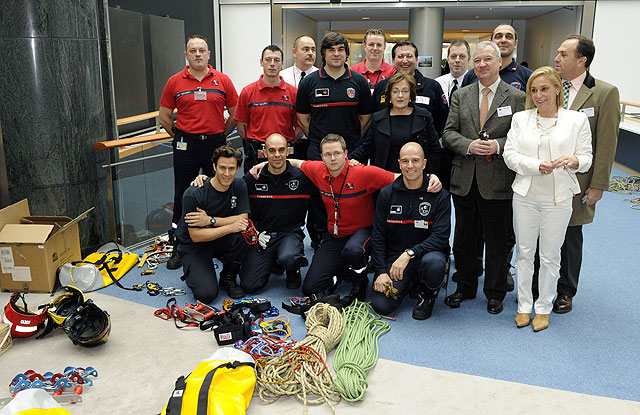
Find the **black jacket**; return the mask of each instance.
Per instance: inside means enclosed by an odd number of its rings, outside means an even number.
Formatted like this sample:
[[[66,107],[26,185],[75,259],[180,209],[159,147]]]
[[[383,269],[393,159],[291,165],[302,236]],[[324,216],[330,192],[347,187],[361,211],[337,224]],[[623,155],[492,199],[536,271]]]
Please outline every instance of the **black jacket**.
[[[390,108],[387,107],[373,115],[371,125],[364,141],[359,147],[350,154],[350,158],[354,159],[362,163],[366,163],[368,159],[373,160],[371,164],[393,172],[399,172],[398,160],[397,154],[392,157],[392,166],[387,165],[391,143],[391,131]],[[426,172],[431,173],[436,173],[440,166],[441,147],[439,141],[430,112],[422,107],[415,105],[413,114],[410,137],[405,138],[405,142],[417,142],[422,146],[427,160]]]
[[[423,184],[420,189],[412,190],[407,189],[401,175],[391,184],[382,189],[378,198],[375,213],[372,236],[372,258],[374,263],[376,276],[389,272],[387,264],[394,261],[407,249],[412,248],[418,261],[427,252],[439,251],[448,256],[450,250],[449,241],[451,226],[451,205],[449,193],[444,189],[437,193],[427,193],[429,178],[425,173]],[[417,220],[428,225],[428,229],[416,227]]]

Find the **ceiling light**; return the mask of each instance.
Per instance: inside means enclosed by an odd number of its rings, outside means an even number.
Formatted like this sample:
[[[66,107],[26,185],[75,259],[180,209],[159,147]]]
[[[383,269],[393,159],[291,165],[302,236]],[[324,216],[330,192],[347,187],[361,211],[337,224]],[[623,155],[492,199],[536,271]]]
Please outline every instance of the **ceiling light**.
[[[468,29],[461,29],[462,32],[469,32],[472,30]]]
[[[370,20],[370,17],[361,17],[362,20]]]
[[[394,38],[407,38],[410,36],[407,34],[390,34],[389,37]]]

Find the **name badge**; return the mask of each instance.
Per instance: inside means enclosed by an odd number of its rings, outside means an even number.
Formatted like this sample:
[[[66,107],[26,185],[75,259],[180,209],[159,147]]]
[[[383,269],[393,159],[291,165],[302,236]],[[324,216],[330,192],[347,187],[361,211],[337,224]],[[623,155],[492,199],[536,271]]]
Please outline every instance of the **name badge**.
[[[416,103],[420,104],[429,105],[430,99],[430,97],[420,96],[416,96]]]
[[[194,92],[194,100],[199,100],[206,101],[207,99],[207,93],[206,91],[202,91],[199,87],[198,90]]]
[[[318,88],[320,89],[315,89],[315,97],[328,97],[329,95],[329,88]]]
[[[498,117],[509,116],[507,115],[512,115],[512,110],[510,106],[503,106],[505,107],[501,107],[497,108],[497,111]]]
[[[187,143],[181,140],[182,141],[177,142],[176,145],[176,149],[179,150],[186,151],[187,149]]]
[[[589,107],[591,108],[584,108],[579,110],[579,112],[581,112],[587,115],[587,117],[593,117],[595,116],[595,112],[593,107]]]
[[[415,228],[424,229],[429,229],[429,225],[428,221],[424,220],[414,220],[414,226]]]

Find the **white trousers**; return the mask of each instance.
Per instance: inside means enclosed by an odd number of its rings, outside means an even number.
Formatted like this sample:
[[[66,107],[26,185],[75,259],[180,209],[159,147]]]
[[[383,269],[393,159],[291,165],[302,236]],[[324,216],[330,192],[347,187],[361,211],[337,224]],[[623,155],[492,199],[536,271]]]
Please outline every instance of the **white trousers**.
[[[560,261],[561,257],[560,251],[564,240],[566,231],[572,212],[572,198],[568,198],[556,204],[548,196],[537,198],[531,194],[526,197],[513,194],[513,221],[516,240],[516,255],[515,266],[517,281],[518,313],[531,313],[533,308],[532,281],[534,266],[534,258],[538,241],[539,245],[540,266],[538,282],[539,297],[535,304],[535,314],[550,314],[559,276]]]

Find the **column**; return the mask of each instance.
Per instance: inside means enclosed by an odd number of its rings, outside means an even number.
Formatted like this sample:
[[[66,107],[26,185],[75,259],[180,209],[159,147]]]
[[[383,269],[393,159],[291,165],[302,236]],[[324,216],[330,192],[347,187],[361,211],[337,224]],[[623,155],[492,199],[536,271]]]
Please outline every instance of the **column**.
[[[418,70],[425,76],[432,78],[440,76],[441,72],[442,46],[444,23],[444,8],[429,8],[425,7],[411,9],[409,19],[409,38],[418,48],[420,57],[431,57],[430,61],[428,60],[419,60],[418,65]]]

